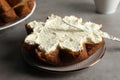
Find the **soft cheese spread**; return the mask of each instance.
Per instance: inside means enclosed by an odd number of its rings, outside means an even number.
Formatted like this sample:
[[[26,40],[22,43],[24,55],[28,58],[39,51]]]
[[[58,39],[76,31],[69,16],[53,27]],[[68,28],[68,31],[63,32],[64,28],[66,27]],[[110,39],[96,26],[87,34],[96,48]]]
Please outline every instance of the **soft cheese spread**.
[[[85,24],[82,20],[82,18],[78,18],[74,16],[66,16],[63,18],[60,17],[55,15],[50,15],[52,16],[49,16],[47,20],[45,21],[47,22],[41,22],[33,21],[27,24],[29,28],[33,29],[33,32],[30,34],[25,38],[25,42],[31,45],[38,44],[38,48],[43,50],[47,53],[48,53],[57,49],[58,47],[64,49],[68,49],[74,51],[78,51],[83,49],[83,44],[88,43],[98,43],[102,41],[102,36],[110,36],[105,33],[104,33],[100,30],[102,26],[102,25],[97,24],[90,22],[85,22]],[[64,20],[71,24],[81,27],[82,29],[77,29],[79,28],[72,27],[69,25],[63,22],[63,20]],[[86,29],[87,27],[87,31],[83,29],[85,29]]]

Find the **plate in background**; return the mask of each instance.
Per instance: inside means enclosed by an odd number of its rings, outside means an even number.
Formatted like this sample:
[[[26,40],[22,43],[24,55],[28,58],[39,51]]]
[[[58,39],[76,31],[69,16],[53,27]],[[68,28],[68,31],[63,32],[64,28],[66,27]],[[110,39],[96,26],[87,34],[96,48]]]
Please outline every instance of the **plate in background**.
[[[0,30],[3,30],[9,28],[18,24],[24,21],[32,15],[35,10],[36,6],[36,2],[34,2],[34,5],[32,11],[27,15],[23,17],[17,19],[5,25],[1,26],[0,25]]]

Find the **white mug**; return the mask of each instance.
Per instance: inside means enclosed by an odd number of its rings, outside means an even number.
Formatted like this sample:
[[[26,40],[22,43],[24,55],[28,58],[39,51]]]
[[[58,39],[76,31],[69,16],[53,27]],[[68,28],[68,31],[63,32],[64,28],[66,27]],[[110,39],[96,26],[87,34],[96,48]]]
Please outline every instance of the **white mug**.
[[[119,4],[120,0],[94,0],[96,8],[96,12],[98,12],[104,14],[110,14],[115,12]]]

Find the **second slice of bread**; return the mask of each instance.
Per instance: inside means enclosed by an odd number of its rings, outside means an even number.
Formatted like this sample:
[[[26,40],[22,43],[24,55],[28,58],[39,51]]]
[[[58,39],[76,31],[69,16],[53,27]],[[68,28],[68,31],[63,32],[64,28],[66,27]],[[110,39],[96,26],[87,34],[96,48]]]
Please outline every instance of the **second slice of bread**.
[[[26,14],[30,13],[31,9],[32,9],[34,4],[34,0],[19,0],[15,1],[11,0],[7,0],[7,1],[10,5],[15,11],[16,13],[19,17],[22,16],[26,15]]]
[[[8,23],[16,19],[26,15],[30,13],[34,5],[34,0],[0,0],[0,18],[1,16],[0,22],[1,20],[0,25],[5,25],[3,24]]]

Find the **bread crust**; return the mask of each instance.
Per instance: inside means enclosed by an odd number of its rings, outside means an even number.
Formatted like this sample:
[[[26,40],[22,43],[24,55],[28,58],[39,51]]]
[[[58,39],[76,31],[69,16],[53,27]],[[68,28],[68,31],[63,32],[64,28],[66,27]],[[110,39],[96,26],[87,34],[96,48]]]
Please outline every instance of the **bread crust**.
[[[99,48],[105,44],[105,42],[103,38],[102,41],[98,43],[94,44],[92,44],[88,43],[90,44],[86,43],[86,47],[88,55],[90,56],[96,52]]]
[[[78,51],[74,52],[76,51],[72,51],[67,49],[62,49],[58,48],[54,51],[48,52],[50,53],[46,53],[42,50],[39,50],[37,45],[30,45],[26,43],[24,43],[24,47],[27,52],[30,53],[31,53],[31,54],[34,58],[37,57],[37,59],[46,63],[58,66],[69,65],[77,63],[82,61],[86,59],[96,52],[104,43],[104,40],[99,43],[95,44],[91,44],[87,45],[89,44],[84,44],[84,48],[82,50]]]
[[[28,24],[26,24],[25,27],[27,34],[31,34],[29,33],[33,32],[33,29],[28,26]]]

